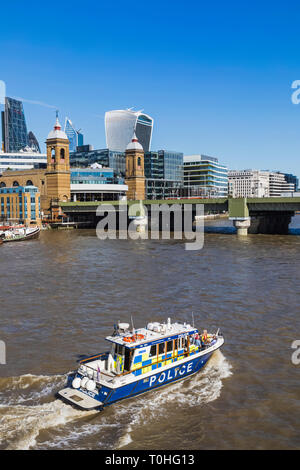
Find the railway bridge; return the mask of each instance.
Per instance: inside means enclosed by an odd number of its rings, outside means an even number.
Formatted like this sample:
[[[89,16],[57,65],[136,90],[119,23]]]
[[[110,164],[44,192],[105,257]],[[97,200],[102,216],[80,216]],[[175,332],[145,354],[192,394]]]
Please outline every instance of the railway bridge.
[[[226,212],[236,228],[238,235],[257,234],[257,233],[270,234],[287,234],[291,220],[295,213],[300,211],[300,197],[268,197],[264,198],[220,198],[198,199],[179,199],[157,200],[146,200],[141,203],[147,208],[148,217],[151,217],[151,210],[155,204],[161,208],[165,205],[169,206],[171,210],[173,205],[179,205],[183,212],[188,209],[192,211],[193,219],[197,219],[197,205],[203,204],[204,214]],[[64,202],[60,203],[61,209],[71,222],[88,226],[96,226],[99,219],[97,215],[97,207],[109,204],[114,210],[119,211],[121,206],[127,205],[130,214],[130,207],[139,201],[133,201],[123,202],[117,201],[94,201],[92,202]]]

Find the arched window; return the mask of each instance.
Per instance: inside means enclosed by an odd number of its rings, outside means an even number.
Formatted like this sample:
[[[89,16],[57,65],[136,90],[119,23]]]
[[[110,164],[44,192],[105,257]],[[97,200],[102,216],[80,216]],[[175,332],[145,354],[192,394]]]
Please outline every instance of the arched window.
[[[140,167],[141,165],[141,157],[138,157],[137,162],[137,166]]]
[[[13,184],[14,187],[19,186],[20,186],[18,182],[19,181],[14,181]]]
[[[0,186],[2,188],[6,187],[6,185],[3,181],[2,183],[1,181]]]
[[[65,159],[65,150],[63,147],[60,151],[60,159],[63,160]]]
[[[31,180],[27,180],[26,185],[27,186],[34,186],[33,182]]]
[[[51,160],[53,164],[55,161],[55,147],[52,147],[51,152]]]

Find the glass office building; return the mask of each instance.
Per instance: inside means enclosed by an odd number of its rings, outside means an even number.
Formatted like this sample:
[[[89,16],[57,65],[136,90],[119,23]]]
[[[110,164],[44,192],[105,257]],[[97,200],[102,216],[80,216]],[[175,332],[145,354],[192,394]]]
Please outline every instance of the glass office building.
[[[71,152],[75,152],[78,146],[83,146],[83,135],[80,131],[75,129],[71,120],[67,117],[66,116],[65,123],[64,132],[65,132],[68,138],[70,143],[69,146],[69,151]]]
[[[107,200],[107,201],[124,199],[126,197],[127,187],[123,178],[115,176],[112,168],[101,168],[95,163],[92,168],[71,168],[71,201],[100,201]]]
[[[228,171],[227,167],[219,163],[217,158],[204,155],[193,155],[191,156],[184,156],[184,178],[185,196],[190,197],[194,196],[197,197],[228,197]]]
[[[295,185],[294,186],[294,191],[298,191],[299,181],[299,180],[296,175],[290,174],[284,174],[285,179],[287,183]]]
[[[146,194],[146,199],[162,199],[180,196],[183,185],[183,153],[163,150],[160,150],[156,152],[146,152],[144,159],[145,174]]]
[[[23,106],[23,102],[7,97],[5,99],[5,110],[1,113],[2,119],[2,139],[4,144],[4,148],[5,152],[10,153],[17,152],[29,145],[28,144],[28,137],[26,124]]]
[[[106,144],[108,149],[119,152],[125,152],[128,144],[131,141],[134,131],[145,152],[150,151],[153,125],[153,119],[140,111],[134,111],[130,109],[125,110],[116,110],[105,112],[105,122]]]
[[[70,176],[71,180],[71,184],[124,184],[124,178],[114,176],[114,171],[110,168],[101,168],[97,169],[89,168],[71,168],[71,174]]]
[[[163,150],[155,152],[145,152],[144,164],[146,191],[146,198],[151,199],[163,199],[169,197],[178,197],[183,188],[183,153]],[[126,169],[125,163],[126,161],[125,152],[117,152],[107,149],[94,150],[91,146],[86,145],[82,147],[78,147],[76,152],[70,153],[71,177],[71,183],[73,171],[79,168],[87,168],[95,164],[101,165],[103,167],[108,167],[113,171],[114,183],[124,184],[125,173]]]
[[[70,163],[71,167],[89,167],[93,164],[96,163],[105,167],[109,167],[113,169],[115,175],[123,177],[125,176],[125,152],[115,152],[108,149],[103,149],[95,150],[90,146],[87,145],[82,148],[78,147],[76,152],[70,153]]]

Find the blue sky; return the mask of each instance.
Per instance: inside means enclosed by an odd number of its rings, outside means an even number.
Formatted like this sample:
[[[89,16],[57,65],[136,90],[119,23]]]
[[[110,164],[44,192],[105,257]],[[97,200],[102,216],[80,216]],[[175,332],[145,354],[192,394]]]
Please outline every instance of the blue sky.
[[[203,153],[219,157],[220,161],[235,169],[247,168],[276,169],[300,175],[300,105],[291,104],[292,82],[300,78],[299,46],[300,6],[290,1],[184,1],[115,1],[110,3],[101,1],[26,2],[17,0],[1,6],[1,20],[0,36],[1,44],[0,78],[6,82],[7,95],[45,103],[60,109],[61,122],[67,114],[78,128],[82,128],[86,142],[97,148],[105,148],[104,115],[106,110],[133,107],[143,110],[155,119],[152,149],[180,150],[186,154]],[[55,113],[54,108],[24,102],[28,129],[43,143],[54,121]]]

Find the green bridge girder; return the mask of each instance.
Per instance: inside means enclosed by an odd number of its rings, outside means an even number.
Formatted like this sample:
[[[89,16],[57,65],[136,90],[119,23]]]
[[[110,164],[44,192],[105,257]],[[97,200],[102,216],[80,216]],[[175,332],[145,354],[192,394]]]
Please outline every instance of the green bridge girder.
[[[251,213],[264,212],[293,212],[300,211],[300,197],[270,197],[268,198],[221,198],[199,199],[183,199],[161,200],[145,200],[141,202],[146,206],[150,206],[160,204],[165,204],[169,205],[178,204],[203,204],[206,212],[211,210],[228,211],[230,218],[242,219],[251,217]],[[101,205],[105,205],[109,204],[113,206],[128,204],[129,208],[132,204],[136,204],[140,201],[101,201],[93,202],[61,202],[60,205],[63,210],[68,213],[91,212],[96,212],[97,207]]]

